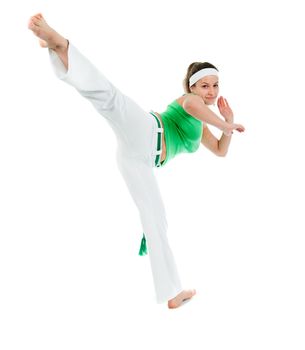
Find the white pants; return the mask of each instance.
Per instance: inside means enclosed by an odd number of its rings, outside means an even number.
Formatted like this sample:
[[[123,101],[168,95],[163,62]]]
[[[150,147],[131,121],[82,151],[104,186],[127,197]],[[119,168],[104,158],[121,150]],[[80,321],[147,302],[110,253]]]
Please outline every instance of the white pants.
[[[155,289],[157,302],[162,303],[176,296],[182,289],[174,258],[167,239],[167,223],[165,210],[157,181],[154,174],[154,170],[157,145],[157,132],[158,126],[154,117],[140,108],[133,100],[123,94],[106,79],[94,66],[90,61],[86,58],[70,43],[68,50],[68,71],[55,52],[49,49],[51,62],[57,77],[71,85],[84,97],[90,101],[99,113],[105,117],[116,136],[118,145],[116,155],[118,167],[125,181],[131,195],[139,211],[143,232],[145,233]]]

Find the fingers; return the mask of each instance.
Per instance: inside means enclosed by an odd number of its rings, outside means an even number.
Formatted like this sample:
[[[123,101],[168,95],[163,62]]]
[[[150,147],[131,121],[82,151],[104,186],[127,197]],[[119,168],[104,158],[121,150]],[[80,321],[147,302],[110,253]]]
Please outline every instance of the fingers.
[[[218,99],[217,104],[219,110],[221,111],[222,109],[222,105],[220,99]]]
[[[225,108],[230,108],[230,107],[227,100],[222,96],[220,96],[218,100],[218,104],[220,107],[224,109]]]
[[[235,129],[240,132],[244,132],[245,131],[245,127],[243,125],[237,124],[239,125],[236,125]]]
[[[221,95],[218,99],[217,104],[219,109],[222,110],[224,108],[225,108],[224,100],[222,96]]]
[[[222,104],[223,107],[229,107],[229,103],[228,103],[227,99],[226,99],[222,96],[220,96],[218,100],[219,103]]]
[[[218,101],[222,107],[223,105],[224,107],[224,99],[221,95],[218,100]]]

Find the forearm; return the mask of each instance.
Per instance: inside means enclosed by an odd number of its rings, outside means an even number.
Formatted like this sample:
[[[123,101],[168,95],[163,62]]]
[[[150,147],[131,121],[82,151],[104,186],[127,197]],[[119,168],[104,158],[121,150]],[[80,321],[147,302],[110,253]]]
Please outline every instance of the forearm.
[[[230,135],[231,136],[225,135],[224,132],[218,142],[218,149],[219,153],[221,156],[225,156],[227,154],[230,144],[232,136]]]
[[[216,127],[221,130],[224,130],[228,123],[223,120],[215,113],[207,107],[204,108],[206,108],[205,113],[201,113],[197,115],[199,118],[201,120],[206,123]]]
[[[186,98],[183,103],[183,107],[187,113],[191,115],[195,118],[198,119],[223,131],[228,125],[229,124],[220,118],[220,117],[204,104],[202,100],[194,100],[194,96],[192,100],[191,98]]]

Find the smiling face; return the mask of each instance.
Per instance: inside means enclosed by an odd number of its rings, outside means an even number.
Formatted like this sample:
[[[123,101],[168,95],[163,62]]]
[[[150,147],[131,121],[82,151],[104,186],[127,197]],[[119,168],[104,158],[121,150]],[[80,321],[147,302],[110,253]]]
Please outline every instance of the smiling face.
[[[211,105],[215,103],[219,92],[218,77],[215,75],[209,75],[204,77],[198,81],[194,85],[190,87],[191,92],[192,92],[202,97],[206,105]]]

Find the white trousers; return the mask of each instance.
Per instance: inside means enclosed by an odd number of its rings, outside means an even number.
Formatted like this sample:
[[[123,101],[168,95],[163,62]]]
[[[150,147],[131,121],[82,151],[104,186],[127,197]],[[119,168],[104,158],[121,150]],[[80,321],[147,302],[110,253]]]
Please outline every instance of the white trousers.
[[[64,66],[62,62],[54,51],[49,49],[51,63],[57,77],[71,85],[84,97],[89,100],[100,114],[105,117],[116,136],[118,145],[116,156],[118,167],[139,212],[143,230],[145,234],[155,289],[157,302],[162,303],[176,296],[182,289],[174,258],[167,239],[167,223],[165,210],[158,184],[154,174],[155,159],[157,152],[157,132],[158,126],[154,116],[143,110],[131,99],[123,94],[100,73],[95,66],[70,43],[68,49],[68,71]]]

